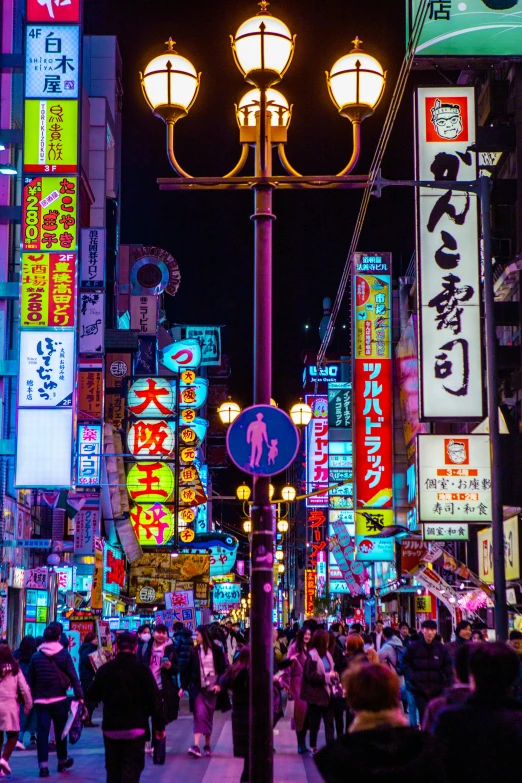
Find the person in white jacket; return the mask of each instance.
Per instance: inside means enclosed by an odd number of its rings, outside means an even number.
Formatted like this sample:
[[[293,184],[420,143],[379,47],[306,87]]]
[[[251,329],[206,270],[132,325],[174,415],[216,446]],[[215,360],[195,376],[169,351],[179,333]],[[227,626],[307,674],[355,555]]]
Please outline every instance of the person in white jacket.
[[[0,751],[4,744],[4,734],[8,737],[0,759],[0,778],[11,772],[9,759],[16,745],[20,728],[20,721],[19,698],[23,699],[26,714],[30,713],[33,703],[30,690],[18,663],[14,658],[10,647],[6,644],[0,644]]]

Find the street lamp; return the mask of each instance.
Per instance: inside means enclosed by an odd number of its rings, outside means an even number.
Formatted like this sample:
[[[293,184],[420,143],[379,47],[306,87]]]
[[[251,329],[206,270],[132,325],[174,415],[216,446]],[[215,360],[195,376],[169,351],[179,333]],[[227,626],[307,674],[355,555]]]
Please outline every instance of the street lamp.
[[[283,77],[291,62],[295,45],[295,38],[285,23],[269,14],[267,0],[260,0],[261,11],[241,24],[231,40],[234,59],[245,80],[255,88],[244,95],[236,108],[241,154],[237,165],[223,177],[192,177],[179,165],[174,150],[174,123],[188,113],[197,95],[199,84],[199,75],[189,61],[176,55],[170,40],[167,52],[149,64],[141,77],[145,97],[154,114],[162,118],[167,126],[167,149],[169,160],[179,178],[159,180],[160,188],[167,190],[254,190],[255,208],[252,218],[254,225],[254,405],[270,405],[272,385],[272,225],[275,218],[272,207],[273,189],[310,189],[368,187],[368,177],[348,178],[357,162],[360,149],[360,124],[376,107],[384,89],[385,75],[379,63],[361,50],[359,40],[348,56],[337,61],[328,76],[330,94],[341,115],[351,120],[353,128],[353,148],[349,162],[337,175],[303,176],[292,167],[286,153],[287,136],[292,110],[283,94],[272,89]],[[273,545],[274,532],[268,476],[256,476],[251,513],[251,668],[250,719],[251,783],[271,783],[273,778],[272,703],[272,675]],[[312,417],[311,408],[301,401],[291,411],[292,421],[299,426],[306,426]],[[278,150],[280,160],[288,176],[272,176],[273,148]],[[239,176],[247,161],[251,146],[255,151],[254,174]]]
[[[236,495],[238,499],[244,502],[248,501],[250,497],[251,493],[250,487],[243,482],[243,484],[239,486],[236,490]]]
[[[269,490],[268,494],[269,496],[269,500],[272,500],[273,496],[275,492],[275,488],[270,482],[269,486]]]
[[[296,497],[296,491],[294,487],[288,485],[284,487],[281,493],[282,498],[288,503],[292,503]]]
[[[281,550],[276,550],[275,555],[276,560],[280,561],[284,559],[284,552]]]
[[[229,397],[226,402],[222,403],[217,412],[223,424],[230,425],[237,417],[241,412],[240,406],[236,403]]]
[[[245,519],[243,522],[243,529],[245,533],[251,533],[252,528],[252,524],[250,519]]]
[[[279,532],[284,533],[288,532],[289,526],[289,522],[285,519],[281,519],[283,520],[279,520],[277,524],[277,528]]]
[[[310,406],[301,400],[293,406],[290,411],[290,416],[294,424],[298,427],[303,427],[308,425],[312,417],[312,410]]]

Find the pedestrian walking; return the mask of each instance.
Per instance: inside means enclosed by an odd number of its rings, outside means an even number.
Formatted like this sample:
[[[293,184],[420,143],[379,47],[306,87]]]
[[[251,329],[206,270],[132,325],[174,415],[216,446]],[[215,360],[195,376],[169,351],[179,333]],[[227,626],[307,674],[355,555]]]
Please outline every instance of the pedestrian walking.
[[[445,689],[442,695],[430,701],[425,711],[422,726],[423,730],[432,731],[441,712],[449,707],[457,706],[465,703],[473,691],[469,682],[469,655],[473,646],[469,644],[459,645],[454,662],[454,669],[455,679],[453,685],[449,688]]]
[[[83,702],[83,692],[70,655],[60,642],[61,632],[57,623],[46,628],[43,635],[44,641],[32,658],[28,670],[28,679],[37,715],[37,754],[40,777],[48,777],[49,731],[52,723],[54,725],[59,773],[63,772],[73,767],[74,759],[67,756],[67,737],[61,739],[68,717],[69,709],[67,690],[72,687],[75,699]]]
[[[231,717],[232,727],[233,749],[234,757],[244,759],[244,766],[239,783],[249,783],[250,779],[249,762],[249,724],[250,720],[249,709],[250,701],[249,690],[250,676],[249,678],[250,655],[250,648],[243,645],[235,662],[220,679],[219,684],[223,690],[230,690],[232,694],[232,712]]]
[[[139,627],[137,632],[138,642],[138,649],[137,653],[139,657],[141,654],[142,647],[149,642],[150,642],[152,637],[151,626],[147,624],[144,624]]]
[[[194,647],[192,633],[189,629],[180,622],[176,622],[173,626],[173,633],[172,640],[177,657],[180,677],[182,673],[189,665],[191,653]]]
[[[445,645],[446,649],[450,655],[453,663],[455,662],[456,655],[460,647],[471,642],[472,638],[472,628],[471,623],[465,620],[461,620],[455,627],[455,640]]]
[[[472,644],[469,654],[469,668],[474,691],[464,704],[447,709],[439,713],[433,731],[443,746],[449,783],[460,783],[464,780],[493,781],[506,781],[512,779],[516,768],[516,749],[522,746],[522,708],[520,703],[511,697],[511,690],[519,674],[519,663],[516,653],[507,645],[501,642]]]
[[[395,633],[391,627],[385,627],[383,630],[384,644],[382,645],[378,655],[380,663],[389,667],[398,675],[401,686],[404,684],[403,671],[403,658],[405,653],[405,649],[400,638]]]
[[[283,631],[274,627],[273,632],[274,665],[274,671],[278,670],[281,663],[285,660],[288,650],[288,643]]]
[[[232,664],[237,651],[237,642],[232,629],[227,626],[224,627],[225,641],[225,645],[224,647],[227,659],[229,664]]]
[[[375,624],[374,630],[370,633],[375,649],[378,653],[384,643],[384,639],[383,635],[384,625],[381,620],[377,620]]]
[[[167,725],[177,719],[179,710],[179,690],[177,676],[179,672],[178,660],[173,643],[169,636],[167,627],[163,624],[155,624],[152,641],[146,642],[142,647],[138,655],[138,660],[148,667],[153,675],[159,691],[163,715],[162,724]],[[152,726],[152,746],[155,764],[165,764],[165,739],[158,741],[157,737],[158,727],[153,721]],[[146,739],[148,742],[148,731]]]
[[[203,750],[205,756],[211,756],[212,752],[210,743],[213,727],[213,719],[216,708],[224,710],[229,708],[228,695],[224,691],[218,703],[220,693],[219,678],[224,674],[227,666],[224,650],[211,638],[208,628],[204,626],[199,626],[196,631],[195,638],[196,644],[192,651],[189,665],[182,674],[182,690],[189,690],[190,708],[194,715],[194,743],[188,752],[193,758],[201,758],[200,742],[202,734],[206,740]]]
[[[281,684],[289,693],[293,701],[293,711],[292,728],[296,731],[298,751],[301,755],[310,751],[306,746],[306,735],[309,727],[307,714],[308,706],[306,701],[301,698],[302,679],[307,656],[308,649],[312,636],[309,628],[303,627],[298,632],[288,651],[287,659],[291,662],[291,666],[284,670],[280,680]]]
[[[436,640],[437,626],[435,620],[424,620],[421,626],[422,638],[418,641],[412,642],[406,651],[403,661],[406,685],[407,690],[413,694],[421,722],[427,705],[430,700],[442,694],[443,690],[453,684],[453,668],[451,658],[444,644]]]
[[[338,737],[344,734],[345,728],[346,701],[342,690],[339,686],[332,695],[332,704],[334,712],[334,720],[336,735]],[[334,668],[340,682],[345,666],[344,646],[340,644],[339,639],[331,630],[329,633],[329,645],[328,650],[331,655],[334,662]]]
[[[329,633],[325,630],[318,630],[314,633],[310,643],[307,657],[304,668],[301,692],[301,698],[308,704],[308,717],[309,721],[311,754],[314,755],[317,751],[317,741],[321,720],[323,720],[326,740],[327,744],[334,739],[334,712],[332,700],[332,684],[338,684],[338,676],[335,670],[333,658],[328,651],[329,641]]]
[[[25,734],[29,732],[30,738],[30,746],[36,747],[36,731],[37,727],[36,720],[36,712],[34,707],[28,712],[26,712],[25,703],[20,703],[19,708],[20,731],[15,748],[19,750],[25,750],[24,739]],[[24,676],[27,680],[29,666],[32,656],[37,651],[37,646],[36,639],[31,635],[26,635],[21,641],[19,648],[13,652],[13,656],[17,662]]]
[[[400,686],[398,678],[390,668],[379,664],[367,664],[361,663],[352,667],[342,678],[348,704],[355,717],[347,733],[317,753],[315,761],[325,783],[379,783],[394,783],[407,780],[421,780],[425,783],[446,783],[443,763],[440,758],[440,749],[432,736],[408,726],[400,705]]]
[[[404,647],[408,647],[411,641],[411,635],[409,626],[407,622],[404,621],[399,624],[399,637],[401,640]]]
[[[13,656],[11,649],[7,643],[3,643],[0,648],[0,777],[11,773],[9,762],[12,753],[17,743],[20,729],[20,718],[19,701],[23,702],[25,714],[29,714],[32,708],[32,699],[29,687],[23,674],[20,666]],[[6,738],[6,743],[4,748],[4,734]]]
[[[88,632],[85,637],[83,643],[80,647],[78,652],[79,656],[79,675],[83,693],[86,694],[94,678],[95,670],[91,660],[89,656],[97,650],[98,646],[98,639],[97,634],[93,632]],[[92,716],[97,703],[86,698],[85,704],[88,712],[88,720],[83,724],[87,727],[96,727],[99,725],[92,722]]]
[[[102,727],[105,750],[105,766],[107,774],[107,783],[138,783],[145,764],[145,739],[150,718],[154,727],[156,741],[165,740],[165,727],[162,701],[156,681],[150,669],[137,660],[138,638],[129,632],[123,632],[116,637],[116,655],[114,659],[101,666],[96,673],[86,697],[96,703],[103,702],[103,716]]]

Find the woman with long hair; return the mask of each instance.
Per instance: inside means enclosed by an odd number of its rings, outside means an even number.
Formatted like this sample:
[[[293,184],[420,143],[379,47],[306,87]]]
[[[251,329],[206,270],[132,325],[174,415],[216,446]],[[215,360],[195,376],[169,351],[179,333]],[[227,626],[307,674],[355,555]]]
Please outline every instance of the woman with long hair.
[[[201,758],[202,754],[200,747],[201,735],[205,736],[205,743],[203,751],[206,756],[212,756],[210,743],[212,734],[214,713],[217,707],[224,711],[229,708],[228,696],[225,691],[221,692],[219,679],[225,672],[227,665],[223,647],[217,644],[211,637],[207,626],[198,626],[195,635],[195,646],[191,653],[189,664],[181,673],[182,690],[189,690],[190,708],[194,715],[194,744],[187,753],[195,758]]]
[[[308,627],[303,627],[298,632],[288,651],[287,660],[291,662],[291,666],[283,671],[280,681],[281,685],[289,692],[293,700],[294,712],[292,728],[296,731],[299,754],[304,754],[309,750],[306,746],[306,736],[308,729],[307,711],[308,707],[306,701],[301,698],[302,679],[309,645],[312,638],[312,633]]]
[[[20,716],[20,730],[16,748],[20,750],[25,750],[24,740],[24,736],[26,732],[30,733],[30,744],[35,747],[36,745],[36,735],[37,725],[36,712],[34,706],[27,715],[24,708],[25,704],[19,704]],[[26,635],[21,641],[19,648],[13,652],[13,656],[19,665],[24,676],[26,679],[32,655],[37,651],[37,646],[36,639],[31,635]]]
[[[12,654],[11,648],[6,644],[1,644],[0,649],[0,751],[3,746],[5,732],[7,740],[0,759],[0,776],[11,773],[11,769],[8,762],[17,742],[20,729],[19,710],[18,698],[23,700],[26,714],[30,712],[33,703],[29,687],[19,665]]]
[[[234,663],[220,680],[221,689],[229,689],[232,693],[232,732],[234,757],[244,759],[244,767],[239,783],[246,783],[250,780],[249,761],[249,706],[250,702],[249,691],[250,648],[244,645],[239,652]]]
[[[328,650],[330,638],[327,630],[318,630],[313,634],[304,668],[301,692],[301,698],[308,703],[308,717],[309,721],[311,754],[315,755],[317,751],[317,739],[321,721],[323,719],[327,743],[334,740],[334,714],[332,700],[332,685],[337,684],[340,679],[335,671],[334,661]]]

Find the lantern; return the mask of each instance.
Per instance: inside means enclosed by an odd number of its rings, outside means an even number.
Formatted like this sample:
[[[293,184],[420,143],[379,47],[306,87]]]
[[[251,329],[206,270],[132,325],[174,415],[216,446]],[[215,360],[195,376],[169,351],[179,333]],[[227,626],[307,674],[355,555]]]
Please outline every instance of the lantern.
[[[172,496],[174,485],[174,475],[169,465],[159,462],[137,462],[130,470],[127,476],[127,489],[131,499],[140,503],[163,503],[168,501]]]
[[[141,546],[159,546],[168,543],[174,532],[174,521],[172,511],[166,506],[160,503],[152,504],[137,504],[131,507],[130,513],[130,517],[137,539]]]
[[[144,378],[134,382],[130,388],[127,400],[127,405],[131,413],[137,416],[145,418],[163,418],[171,416],[175,410],[175,395],[170,383],[166,380],[159,378]]]
[[[127,438],[127,442],[129,451],[136,459],[165,458],[169,457],[174,449],[175,441],[175,434],[170,424],[165,419],[140,419],[131,425]]]

